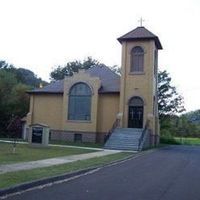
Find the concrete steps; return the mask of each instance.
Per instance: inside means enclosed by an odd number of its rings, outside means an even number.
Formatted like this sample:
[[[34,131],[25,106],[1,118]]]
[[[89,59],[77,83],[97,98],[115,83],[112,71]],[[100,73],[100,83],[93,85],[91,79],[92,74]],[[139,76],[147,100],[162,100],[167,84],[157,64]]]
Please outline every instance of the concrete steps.
[[[110,137],[107,141],[104,146],[104,148],[109,149],[125,150],[129,150],[136,151],[138,150],[139,140],[139,139],[141,136],[143,129],[127,128],[119,128],[115,129],[113,133],[112,133]]]

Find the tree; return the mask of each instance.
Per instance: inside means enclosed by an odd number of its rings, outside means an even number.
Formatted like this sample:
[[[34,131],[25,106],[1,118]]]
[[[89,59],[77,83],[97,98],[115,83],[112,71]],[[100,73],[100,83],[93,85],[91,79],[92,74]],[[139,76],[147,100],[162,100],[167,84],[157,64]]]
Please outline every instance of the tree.
[[[25,116],[28,111],[29,103],[29,97],[27,93],[26,95],[26,91],[31,89],[31,87],[27,85],[21,83],[17,80],[16,75],[15,73],[4,68],[1,68],[0,71],[0,134],[5,135],[3,136],[7,135],[6,127],[7,127],[10,120],[13,116],[17,116],[21,117]]]
[[[171,85],[171,78],[167,72],[167,71],[163,70],[165,71],[159,71],[158,76],[158,106],[159,114],[160,118],[161,118],[166,115],[170,115],[174,114],[181,113],[186,110],[185,109],[183,103],[183,97],[177,93],[176,89],[175,87]]]
[[[17,81],[15,77],[12,73],[5,71],[7,70],[1,69],[0,72],[0,133],[5,133],[6,128],[10,119],[12,115],[12,110],[10,106],[10,100],[12,99],[12,95],[11,95],[13,87],[17,84]]]
[[[22,130],[22,125],[21,118],[19,116],[15,116],[14,119],[13,117],[7,127],[8,133],[8,134],[12,139],[13,137],[13,142],[12,147],[13,145],[13,151],[11,152],[15,153],[16,152],[17,138],[19,138],[21,134]]]
[[[29,106],[29,96],[26,92],[26,91],[39,86],[41,82],[43,85],[48,84],[40,78],[36,78],[38,77],[31,71],[27,69],[21,68],[17,68],[10,64],[5,61],[0,61],[0,135],[7,136],[10,134],[8,129],[7,128],[7,127],[11,120],[17,116],[18,116],[19,119],[27,114]]]
[[[74,73],[79,71],[79,69],[84,69],[86,70],[92,67],[93,66],[106,66],[106,65],[101,63],[98,61],[90,57],[88,57],[88,58],[82,61],[77,60],[70,62],[69,62],[63,67],[59,66],[50,73],[50,76],[52,80],[59,80],[64,79],[65,76],[72,76]],[[113,66],[113,69],[116,70],[116,66]]]

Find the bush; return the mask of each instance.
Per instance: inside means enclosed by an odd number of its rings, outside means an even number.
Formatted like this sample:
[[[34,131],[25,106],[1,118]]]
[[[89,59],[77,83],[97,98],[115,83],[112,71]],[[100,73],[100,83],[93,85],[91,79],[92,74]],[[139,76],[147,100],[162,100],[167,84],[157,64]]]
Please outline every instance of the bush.
[[[161,132],[160,143],[169,144],[181,144],[177,141],[176,141],[170,131],[166,129],[162,129]]]

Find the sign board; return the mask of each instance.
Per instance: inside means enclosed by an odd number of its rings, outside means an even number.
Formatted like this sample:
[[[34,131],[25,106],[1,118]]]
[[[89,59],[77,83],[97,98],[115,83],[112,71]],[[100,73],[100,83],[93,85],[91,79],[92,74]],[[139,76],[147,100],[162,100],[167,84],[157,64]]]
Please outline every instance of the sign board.
[[[41,144],[42,143],[42,139],[43,129],[42,127],[33,127],[32,130],[32,143],[40,143]]]
[[[34,124],[30,126],[29,137],[28,136],[29,144],[30,144],[38,146],[38,145],[41,146],[48,146],[49,140],[49,127],[45,125],[41,124]]]

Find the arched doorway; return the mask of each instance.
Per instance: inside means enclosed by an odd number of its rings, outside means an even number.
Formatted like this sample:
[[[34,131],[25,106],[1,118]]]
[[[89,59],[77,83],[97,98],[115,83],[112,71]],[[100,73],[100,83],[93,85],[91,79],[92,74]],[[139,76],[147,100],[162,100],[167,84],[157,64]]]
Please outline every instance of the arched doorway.
[[[128,128],[143,128],[143,116],[144,108],[144,104],[143,100],[139,97],[132,97],[129,102],[128,120]]]

